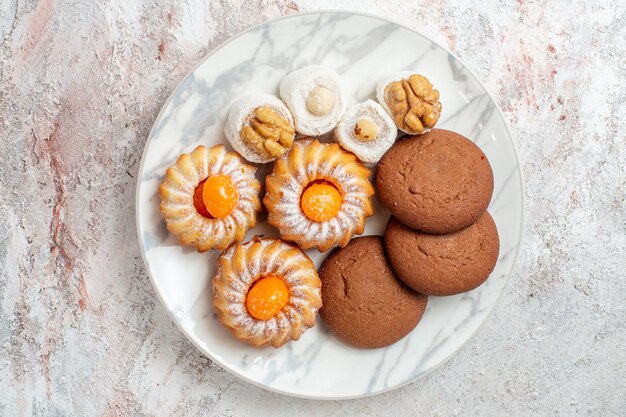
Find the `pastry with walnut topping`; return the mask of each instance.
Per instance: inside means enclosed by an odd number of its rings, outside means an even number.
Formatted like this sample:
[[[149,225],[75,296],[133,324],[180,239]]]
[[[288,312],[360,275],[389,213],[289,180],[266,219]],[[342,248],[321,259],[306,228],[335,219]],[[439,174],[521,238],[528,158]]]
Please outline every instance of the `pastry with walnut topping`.
[[[225,135],[235,150],[250,162],[261,163],[271,162],[285,153],[291,148],[295,135],[293,120],[290,112],[283,102],[275,96],[268,94],[257,94],[243,97],[234,102],[229,112],[225,126]]]
[[[379,81],[377,88],[377,97],[379,102],[391,116],[399,130],[411,134],[419,134],[434,127],[440,117],[442,106],[439,100],[440,95],[427,78],[419,74],[408,71],[403,71],[388,75]]]

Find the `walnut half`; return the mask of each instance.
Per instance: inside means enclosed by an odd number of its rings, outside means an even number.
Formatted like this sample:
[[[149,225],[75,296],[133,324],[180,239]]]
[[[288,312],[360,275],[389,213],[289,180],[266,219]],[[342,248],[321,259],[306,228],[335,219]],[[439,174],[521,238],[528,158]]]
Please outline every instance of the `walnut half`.
[[[427,78],[418,74],[412,74],[408,80],[404,79],[400,81],[390,83],[385,89],[384,97],[385,101],[398,128],[412,134],[422,133],[425,127],[430,128],[434,127],[438,120],[441,112],[442,107],[439,101],[439,92],[435,89]]]
[[[291,148],[295,135],[295,131],[288,120],[283,117],[276,111],[270,107],[266,106],[262,106],[255,109],[249,123],[243,126],[240,133],[241,139],[249,146],[257,151],[260,155],[276,158],[280,157]]]

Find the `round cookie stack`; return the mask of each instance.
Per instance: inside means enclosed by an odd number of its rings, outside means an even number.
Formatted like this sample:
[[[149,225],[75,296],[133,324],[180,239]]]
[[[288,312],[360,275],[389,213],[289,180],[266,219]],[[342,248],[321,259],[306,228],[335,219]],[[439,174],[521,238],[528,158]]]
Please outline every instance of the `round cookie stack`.
[[[395,343],[409,334],[423,317],[428,297],[452,295],[472,290],[483,283],[495,267],[499,251],[499,239],[494,221],[486,210],[493,192],[493,174],[486,156],[473,142],[459,134],[441,129],[434,129],[420,136],[410,136],[395,143],[381,158],[375,178],[379,200],[392,212],[383,237],[369,236],[352,239],[346,247],[337,249],[325,260],[319,271],[322,287],[323,304],[320,315],[331,332],[346,343],[363,348],[380,348]]]
[[[487,211],[493,190],[493,175],[490,164],[483,152],[471,141],[458,133],[441,129],[434,129],[422,135],[409,137],[396,143],[381,159],[375,178],[379,199],[393,213],[386,227],[384,238],[386,251],[393,270],[404,283],[413,289],[424,294],[440,296],[457,294],[474,289],[484,282],[495,267],[499,251],[499,240],[495,223]]]

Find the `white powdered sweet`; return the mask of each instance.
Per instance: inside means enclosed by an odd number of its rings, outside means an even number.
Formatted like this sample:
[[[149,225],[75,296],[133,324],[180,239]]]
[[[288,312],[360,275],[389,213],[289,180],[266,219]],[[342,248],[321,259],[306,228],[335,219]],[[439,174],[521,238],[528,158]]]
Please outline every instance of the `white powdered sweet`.
[[[346,98],[341,86],[339,75],[335,72],[325,67],[318,65],[313,65],[291,72],[281,81],[279,89],[281,97],[293,115],[296,131],[302,135],[318,136],[331,131],[340,119],[346,109]],[[330,98],[335,100],[327,109],[323,100]],[[324,94],[311,94],[318,92],[321,87]]]
[[[385,90],[387,86],[391,83],[400,81],[404,79],[408,80],[410,76],[417,73],[413,71],[400,71],[385,75],[378,81],[376,90],[377,94],[377,98],[378,102],[382,105],[386,112],[393,117],[391,110],[387,104],[385,100]],[[411,133],[404,130],[398,127],[398,129],[406,133]]]
[[[233,103],[229,111],[225,126],[225,135],[228,140],[236,151],[244,157],[247,161],[258,163],[266,163],[276,159],[270,156],[262,155],[254,149],[247,145],[240,136],[241,129],[248,123],[256,108],[265,106],[271,108],[276,111],[283,117],[293,126],[293,119],[289,110],[279,98],[270,94],[256,94],[244,96],[240,98]]]
[[[345,149],[355,154],[361,161],[371,164],[378,162],[383,155],[393,144],[397,137],[397,129],[393,120],[380,104],[372,100],[367,101],[350,106],[337,126],[334,133],[336,141]],[[367,141],[362,140],[355,134],[355,128],[358,121],[363,119],[375,124],[377,128],[377,134],[374,140]]]

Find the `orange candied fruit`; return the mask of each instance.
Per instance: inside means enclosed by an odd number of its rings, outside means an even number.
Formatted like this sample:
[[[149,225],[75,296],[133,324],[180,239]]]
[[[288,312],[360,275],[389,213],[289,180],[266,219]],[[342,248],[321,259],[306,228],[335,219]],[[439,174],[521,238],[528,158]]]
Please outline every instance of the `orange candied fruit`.
[[[196,188],[194,192],[193,198],[193,202],[194,206],[198,212],[200,214],[205,217],[210,218],[214,218],[207,210],[203,200],[203,187],[206,181],[207,180],[202,180]]]
[[[269,320],[282,310],[289,300],[289,289],[283,280],[276,276],[268,276],[259,279],[254,282],[248,292],[246,299],[246,307],[250,315],[259,320]]]
[[[223,218],[229,215],[238,204],[238,194],[230,178],[225,175],[216,175],[206,179],[202,188],[202,201],[207,210],[213,218]]]
[[[334,185],[327,181],[313,181],[306,187],[301,197],[301,207],[305,215],[310,219],[316,222],[323,222],[334,218],[340,210],[342,202],[342,197],[339,191]]]

